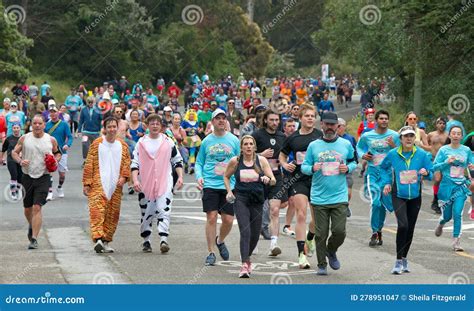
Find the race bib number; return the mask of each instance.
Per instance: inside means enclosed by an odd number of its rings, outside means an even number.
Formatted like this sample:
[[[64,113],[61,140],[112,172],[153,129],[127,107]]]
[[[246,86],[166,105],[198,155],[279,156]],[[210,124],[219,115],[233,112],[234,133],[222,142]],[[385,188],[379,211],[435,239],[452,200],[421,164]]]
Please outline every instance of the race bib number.
[[[339,173],[340,162],[323,162],[321,167],[321,171],[323,176],[331,176],[338,175]]]
[[[377,166],[380,165],[386,156],[386,154],[375,154],[377,155],[373,155],[373,159],[372,161],[373,165]]]
[[[223,176],[225,172],[227,165],[227,163],[221,162],[217,162],[214,169],[215,174],[219,176]]]
[[[404,170],[406,171],[401,171],[399,176],[400,178],[400,183],[403,184],[413,184],[417,183],[417,171],[415,170]]]
[[[304,161],[306,153],[306,151],[298,151],[300,152],[296,152],[296,161],[297,165],[301,165]]]
[[[243,182],[247,183],[254,182],[258,182],[259,178],[259,176],[255,170],[253,169],[244,169],[240,171],[240,181]]]
[[[455,178],[463,178],[464,176],[464,168],[459,166],[451,166],[450,171],[450,177]]]
[[[279,163],[277,159],[267,159],[270,166],[273,171],[277,171],[279,168]]]
[[[77,106],[75,105],[71,105],[73,106],[70,106],[69,110],[72,111],[77,111]]]
[[[82,142],[87,142],[88,140],[88,136],[84,135],[82,137]]]

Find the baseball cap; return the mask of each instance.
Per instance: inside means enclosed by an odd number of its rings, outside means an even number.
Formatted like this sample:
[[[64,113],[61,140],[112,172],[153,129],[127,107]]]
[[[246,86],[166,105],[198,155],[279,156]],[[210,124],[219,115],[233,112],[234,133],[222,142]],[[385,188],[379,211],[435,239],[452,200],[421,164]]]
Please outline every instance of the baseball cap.
[[[256,112],[264,110],[268,109],[267,108],[264,104],[260,104],[256,106],[255,111]]]
[[[54,110],[54,111],[58,111],[58,108],[54,105],[49,105],[48,108],[49,111]]]
[[[112,99],[111,103],[112,101],[112,105],[113,103],[115,105],[119,103],[118,99]]]
[[[10,105],[10,107],[18,107],[18,104],[15,102],[11,102]]]
[[[369,114],[375,114],[375,109],[371,108],[367,108],[369,109],[366,109],[365,113],[366,115]]]
[[[12,101],[8,98],[4,98],[3,101],[5,103],[9,103]]]
[[[401,128],[399,132],[401,137],[405,135],[410,134],[416,135],[415,131],[414,130],[411,126],[405,126]]]
[[[421,129],[426,129],[426,123],[422,121],[421,121],[419,122],[418,123],[418,127]]]
[[[212,106],[213,105],[217,106],[218,105],[216,101],[211,101],[210,105]]]
[[[52,99],[51,98],[48,102],[48,109],[52,106],[56,106],[56,102]]]
[[[163,111],[167,111],[171,112],[172,110],[172,108],[168,106],[165,106],[163,109]]]
[[[327,123],[332,124],[336,124],[338,123],[338,119],[337,114],[336,114],[332,112],[326,112],[322,114],[321,121]]]
[[[338,124],[341,125],[346,125],[346,121],[342,118],[338,118]]]
[[[109,95],[108,91],[104,91],[103,95],[102,96],[102,100],[110,100],[110,93]]]
[[[217,108],[212,114],[212,119],[213,119],[218,116],[218,115],[223,114],[225,115],[225,111],[219,108]]]

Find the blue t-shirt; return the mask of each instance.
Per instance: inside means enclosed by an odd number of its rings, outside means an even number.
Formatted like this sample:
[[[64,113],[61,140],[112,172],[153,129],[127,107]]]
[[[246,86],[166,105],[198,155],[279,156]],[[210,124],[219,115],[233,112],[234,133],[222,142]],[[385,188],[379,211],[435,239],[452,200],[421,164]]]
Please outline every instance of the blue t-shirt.
[[[391,136],[396,147],[400,146],[400,141],[398,133],[392,130],[388,129],[385,133],[381,134],[377,133],[377,131],[370,131],[365,133],[361,136],[357,145],[357,153],[359,157],[361,157],[368,152],[372,153],[373,159],[368,162],[369,171],[372,170],[378,170],[380,165],[387,154],[392,148],[389,144],[387,139]]]
[[[195,166],[196,180],[203,178],[204,180],[204,188],[221,189],[225,189],[223,178],[227,165],[231,158],[240,154],[240,144],[238,138],[227,131],[224,136],[217,136],[213,134],[208,135],[202,142],[196,161]],[[233,188],[235,184],[235,178],[233,175],[230,180],[231,182],[231,187]]]
[[[354,150],[351,144],[348,140],[338,137],[336,141],[332,142],[327,142],[321,139],[315,140],[309,144],[304,161],[301,167],[302,174],[312,175],[312,182],[310,198],[312,204],[319,205],[323,205],[341,203],[348,203],[348,189],[346,181],[346,174],[339,173],[339,164],[347,164],[350,173],[357,167],[354,156]],[[321,163],[322,165],[320,170],[313,172],[313,167],[315,163]]]
[[[217,95],[216,94],[215,99],[219,106],[224,107],[226,109],[227,109],[227,105],[226,101],[228,97],[228,96],[224,94],[222,95]]]
[[[7,137],[13,135],[13,131],[12,128],[13,124],[20,124],[21,130],[22,135],[23,131],[26,120],[25,114],[21,111],[17,111],[14,113],[10,111],[6,114],[5,118],[7,126]]]
[[[466,179],[464,174],[466,169],[468,165],[473,163],[473,156],[471,151],[469,147],[462,145],[458,148],[454,149],[449,145],[445,145],[440,148],[438,152],[434,161],[434,171],[441,171],[443,176],[442,181],[450,181],[459,184],[464,183]],[[454,163],[448,164],[448,159],[453,156],[455,159]]]
[[[318,104],[318,111],[322,112],[323,111],[334,111],[334,106],[332,102],[328,100],[321,100]]]
[[[75,112],[79,110],[79,107],[81,107],[83,103],[82,99],[77,95],[70,95],[66,98],[65,103],[66,107],[68,108],[69,112]]]
[[[45,128],[45,133],[47,133],[56,139],[58,146],[60,150],[63,154],[68,152],[63,150],[64,145],[68,144],[69,149],[72,145],[73,141],[73,137],[71,133],[69,125],[66,122],[59,120],[60,124],[56,127],[52,133],[49,133],[52,127],[53,128],[56,124],[51,121],[47,122]]]
[[[153,95],[147,95],[147,103],[151,104],[153,107],[154,108],[158,107],[159,106],[159,102],[157,96],[152,94]]]

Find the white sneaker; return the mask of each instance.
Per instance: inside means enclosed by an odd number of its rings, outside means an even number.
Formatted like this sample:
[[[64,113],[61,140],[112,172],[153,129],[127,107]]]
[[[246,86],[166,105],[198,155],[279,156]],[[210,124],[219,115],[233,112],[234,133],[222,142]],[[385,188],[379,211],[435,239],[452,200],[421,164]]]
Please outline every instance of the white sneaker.
[[[10,196],[13,201],[17,201],[18,200],[18,196],[17,193],[11,193]]]
[[[103,245],[104,245],[103,249],[103,253],[113,253],[114,251],[114,249],[109,246],[108,242],[104,242]]]
[[[290,228],[292,227],[283,227],[282,232],[283,234],[294,238],[295,236],[295,232]]]
[[[48,192],[48,195],[46,199],[48,201],[52,201],[53,199],[53,193],[52,192]]]
[[[57,188],[57,196],[60,198],[64,198],[64,192],[63,188]]]
[[[465,250],[461,247],[460,243],[460,239],[458,236],[457,238],[453,238],[453,241],[452,246],[454,251],[458,252],[462,252]]]
[[[101,241],[103,240],[97,240],[97,241],[94,246],[94,251],[95,249],[96,253],[103,253],[105,249],[105,246],[103,242]]]

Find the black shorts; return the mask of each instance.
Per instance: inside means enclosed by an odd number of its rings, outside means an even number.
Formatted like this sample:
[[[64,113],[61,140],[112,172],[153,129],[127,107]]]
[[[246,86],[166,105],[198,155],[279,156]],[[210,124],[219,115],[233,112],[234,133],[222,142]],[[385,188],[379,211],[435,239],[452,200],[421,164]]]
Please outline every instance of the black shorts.
[[[228,203],[226,199],[227,191],[223,189],[204,188],[202,197],[203,207],[204,212],[218,211],[219,214],[223,213],[234,216],[234,212],[233,203]]]
[[[22,184],[25,190],[25,196],[24,194],[23,204],[26,209],[34,205],[38,205],[42,206],[46,204],[46,199],[48,194],[50,182],[50,174],[45,174],[38,178],[32,178],[28,175],[24,174],[22,178]]]
[[[285,202],[288,201],[288,187],[284,188],[284,180],[282,174],[278,174],[276,175],[275,176],[276,180],[276,184],[273,186],[266,186],[265,189],[265,197],[269,200],[281,200],[281,202]]]
[[[290,192],[290,197],[298,194],[302,194],[308,197],[308,201],[310,199],[311,185],[312,181],[311,178],[309,178],[299,181],[298,181],[291,185]]]

